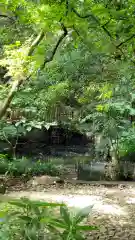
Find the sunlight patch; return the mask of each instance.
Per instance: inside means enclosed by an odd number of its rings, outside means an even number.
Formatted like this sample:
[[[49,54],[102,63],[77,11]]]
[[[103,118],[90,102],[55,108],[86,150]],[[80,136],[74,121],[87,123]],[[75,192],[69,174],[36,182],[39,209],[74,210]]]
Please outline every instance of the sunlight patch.
[[[126,212],[122,210],[122,208],[117,205],[101,204],[103,205],[99,204],[101,205],[97,205],[95,206],[96,210],[96,211],[101,212],[105,214],[110,214],[119,216],[121,215],[125,216],[123,215],[127,215],[127,213]]]
[[[65,201],[68,205],[69,206],[74,207],[83,208],[90,205],[101,204],[102,202],[102,198],[99,196],[72,196],[72,199],[64,199],[67,201]]]
[[[129,204],[135,204],[135,198],[128,198],[128,200],[126,202]]]

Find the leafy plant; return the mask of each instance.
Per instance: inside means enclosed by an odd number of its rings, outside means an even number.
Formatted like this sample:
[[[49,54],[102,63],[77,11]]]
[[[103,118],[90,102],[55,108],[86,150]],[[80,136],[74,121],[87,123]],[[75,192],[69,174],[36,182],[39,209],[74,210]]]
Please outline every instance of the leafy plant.
[[[30,162],[27,158],[23,157],[19,159],[13,159],[13,160],[8,162],[8,167],[7,174],[11,175],[12,176],[16,176],[14,177],[19,176],[20,176],[24,174],[27,174],[28,173],[29,165],[30,167]]]
[[[51,163],[47,163],[43,161],[36,161],[34,162],[30,165],[29,163],[29,167],[27,172],[29,173],[27,174],[34,175],[45,175],[45,174],[47,175],[56,176],[60,175],[60,172],[59,167],[58,167],[54,164],[50,162]]]
[[[3,160],[7,160],[8,159],[8,155],[6,154],[0,154],[0,161]]]
[[[0,139],[4,141],[8,144],[10,150],[13,157],[14,158],[16,158],[16,147],[18,142],[18,138],[21,136],[24,136],[26,132],[24,127],[19,125],[19,126],[14,125],[16,124],[11,124],[10,122],[2,121],[0,121]]]
[[[82,209],[78,211],[69,211],[69,209],[65,206],[61,206],[60,209],[60,214],[61,218],[57,220],[55,219],[52,221],[53,225],[54,226],[63,230],[61,234],[61,238],[64,240],[72,240],[81,239],[85,239],[85,237],[83,238],[82,232],[95,230],[99,228],[96,227],[87,225],[81,225],[81,224],[85,218],[86,219],[89,215],[91,211],[92,207],[90,206]]]
[[[5,174],[7,172],[8,168],[8,155],[6,154],[0,154],[0,174]]]
[[[14,239],[36,240],[51,239],[64,239],[62,240],[85,239],[81,232],[96,230],[97,227],[85,225],[81,225],[82,221],[86,219],[90,213],[92,207],[87,207],[83,209],[79,210],[72,210],[72,211],[67,208],[65,204],[52,203],[33,201],[24,198],[22,199],[9,201],[9,204],[14,207],[12,211],[8,213],[6,210],[2,216],[2,224],[0,229],[0,233],[3,233],[4,237],[6,233],[8,238],[12,239],[14,236]],[[57,210],[60,206],[60,216]],[[5,223],[8,226],[5,229]],[[56,207],[56,212],[55,210]]]
[[[8,160],[6,155],[1,155],[0,164],[0,174],[7,174],[15,177],[24,175],[29,176],[47,175],[54,176],[58,176],[62,175],[66,172],[66,168],[62,167],[64,166],[55,165],[55,163],[51,162],[43,162],[47,160],[38,161],[34,161],[34,163],[31,159],[27,159],[26,157],[12,159]]]

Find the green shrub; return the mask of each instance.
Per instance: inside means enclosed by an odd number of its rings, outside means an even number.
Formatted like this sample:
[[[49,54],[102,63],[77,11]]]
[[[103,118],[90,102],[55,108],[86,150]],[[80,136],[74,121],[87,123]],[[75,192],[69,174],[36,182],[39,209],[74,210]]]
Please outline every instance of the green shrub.
[[[85,239],[82,234],[82,231],[91,231],[97,229],[97,227],[85,225],[81,225],[82,221],[84,221],[89,215],[91,211],[92,207],[90,206],[80,210],[75,210],[70,211],[66,205],[62,204],[31,201],[27,199],[21,199],[8,202],[10,205],[15,207],[15,209],[11,211],[1,211],[0,214],[1,223],[0,234],[2,240],[8,239],[6,240],[45,240],[43,239],[50,240],[56,239],[61,240],[74,240]]]
[[[0,174],[5,174],[8,170],[8,161],[6,160],[0,160]]]
[[[0,161],[0,174],[9,174],[9,175],[17,177],[17,176],[21,176],[22,174],[34,176],[33,175],[39,176],[37,175],[45,175],[58,176],[62,175],[66,172],[66,168],[65,168],[61,165],[62,166],[58,166],[50,162],[37,161],[33,162],[30,160],[24,157],[23,157],[19,159],[12,159],[12,161],[7,160],[6,158],[2,158]]]
[[[0,174],[5,174],[8,170],[8,155],[4,154],[0,154]]]
[[[44,175],[44,174],[53,176],[57,176],[59,175],[59,171],[57,166],[52,163],[47,163],[39,161],[34,162],[36,163],[32,163],[32,164],[29,170],[28,169],[29,173],[29,174],[34,175]]]
[[[8,160],[8,155],[6,154],[0,154],[0,161],[3,160]]]
[[[13,161],[9,161],[8,164],[8,172],[11,176],[12,175],[16,177],[17,176],[21,176],[23,174],[27,174],[28,170],[30,166],[30,162],[27,158],[23,157],[20,159],[13,159]]]

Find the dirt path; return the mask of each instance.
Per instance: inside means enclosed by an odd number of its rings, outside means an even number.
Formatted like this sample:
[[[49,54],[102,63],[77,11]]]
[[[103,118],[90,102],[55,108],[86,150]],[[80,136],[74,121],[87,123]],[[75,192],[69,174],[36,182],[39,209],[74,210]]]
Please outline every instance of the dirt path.
[[[27,197],[34,200],[43,200],[50,201],[65,202],[69,206],[82,208],[89,205],[94,205],[92,213],[88,221],[89,223],[94,224],[100,226],[100,230],[88,234],[87,239],[93,240],[97,239],[104,240],[110,239],[117,240],[115,239],[128,240],[135,240],[135,187],[128,186],[124,189],[120,189],[115,187],[111,188],[104,187],[80,186],[76,186],[68,188],[60,189],[43,189],[39,191],[31,191],[9,192],[7,196],[14,197]]]

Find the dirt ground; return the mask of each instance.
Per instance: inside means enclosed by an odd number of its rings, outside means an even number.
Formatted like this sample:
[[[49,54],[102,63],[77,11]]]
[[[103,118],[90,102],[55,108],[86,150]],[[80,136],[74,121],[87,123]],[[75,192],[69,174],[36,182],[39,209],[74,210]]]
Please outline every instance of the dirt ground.
[[[117,187],[91,186],[87,185],[67,186],[63,188],[56,189],[55,187],[51,188],[40,188],[24,191],[10,191],[6,194],[11,197],[27,197],[34,200],[41,200],[50,201],[65,202],[69,206],[80,208],[90,205],[94,205],[92,212],[88,220],[87,224],[93,224],[99,226],[99,230],[92,232],[87,234],[87,239],[93,240],[97,239],[104,240],[110,239],[115,240],[119,239],[124,240],[128,239],[131,240],[135,240],[135,185],[130,186],[132,185],[128,184],[125,188]]]

